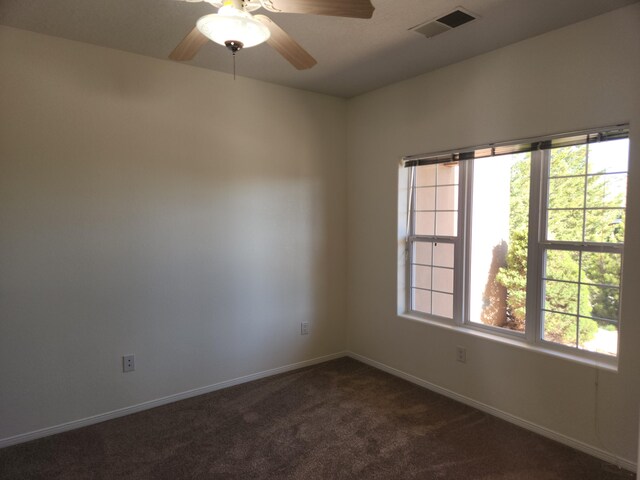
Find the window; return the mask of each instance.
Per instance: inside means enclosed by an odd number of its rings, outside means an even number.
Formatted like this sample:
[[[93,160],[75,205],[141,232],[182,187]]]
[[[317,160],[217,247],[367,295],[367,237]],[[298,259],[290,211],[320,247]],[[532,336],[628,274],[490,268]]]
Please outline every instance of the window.
[[[411,227],[413,241],[410,265],[411,285],[410,293],[412,310],[436,316],[453,319],[453,309],[455,241],[458,229],[459,168],[456,164],[427,165],[416,169],[412,188],[413,198]]]
[[[623,262],[628,156],[628,128],[624,126],[594,131],[552,136],[541,140],[493,145],[466,151],[404,158],[404,166],[409,168],[406,308],[411,314],[513,338],[526,342],[583,356],[613,359],[617,356],[620,308],[621,275]]]
[[[542,293],[543,339],[579,349],[611,355],[617,355],[621,273],[624,237],[627,175],[628,140],[618,140],[604,143],[552,149],[545,154],[545,204],[543,246]]]

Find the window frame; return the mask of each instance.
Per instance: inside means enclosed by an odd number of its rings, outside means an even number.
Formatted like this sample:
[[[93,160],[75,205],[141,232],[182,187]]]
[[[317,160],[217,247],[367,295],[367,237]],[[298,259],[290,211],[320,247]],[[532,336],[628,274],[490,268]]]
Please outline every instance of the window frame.
[[[474,160],[470,160],[465,171],[466,198],[465,211],[466,222],[463,236],[465,264],[464,275],[464,290],[462,294],[465,300],[464,314],[461,324],[469,328],[479,331],[487,332],[503,337],[534,344],[536,340],[536,327],[530,320],[530,314],[527,314],[524,333],[500,327],[471,321],[470,306],[467,297],[470,290],[471,276],[466,273],[471,271],[471,261],[473,209],[473,180]],[[541,166],[540,151],[531,152],[530,169],[529,202],[527,260],[527,293],[526,308],[527,312],[535,312],[539,303],[540,293],[537,283],[539,270],[538,264],[535,260],[539,254],[539,229],[538,210],[534,205],[540,205],[541,199]]]
[[[617,360],[619,355],[622,295],[624,260],[624,242],[616,244],[605,242],[573,241],[559,240],[550,240],[546,237],[548,224],[549,200],[549,181],[551,177],[551,150],[543,150],[540,164],[541,170],[541,176],[539,214],[539,229],[537,241],[538,252],[535,264],[539,272],[536,289],[538,295],[535,320],[536,324],[536,335],[535,340],[546,348],[553,349],[562,352],[576,354],[596,362],[601,361],[612,363],[612,359]],[[618,284],[619,300],[618,317],[615,323],[618,329],[618,344],[615,355],[610,355],[578,348],[547,340],[544,337],[544,322],[543,318],[545,295],[544,283],[546,279],[545,272],[546,250],[561,250],[581,253],[586,252],[619,254],[621,264],[619,286]],[[627,184],[628,189],[628,167],[626,168]],[[588,207],[584,203],[582,209],[586,211]],[[585,171],[585,178],[591,174]],[[583,285],[578,278],[578,286]],[[585,198],[587,193],[585,187]],[[625,202],[625,213],[627,207]]]
[[[529,347],[581,361],[593,362],[615,368],[620,355],[621,318],[624,260],[624,242],[615,244],[603,242],[572,242],[547,240],[547,221],[550,200],[549,196],[550,160],[552,149],[567,145],[551,145],[551,140],[541,140],[540,144],[546,146],[531,149],[529,197],[529,222],[527,256],[527,289],[525,331],[521,332],[471,321],[468,300],[470,284],[473,207],[473,178],[474,158],[472,153],[446,152],[428,156],[413,156],[404,158],[403,163],[407,161],[415,162],[411,167],[407,187],[410,197],[407,207],[407,221],[405,235],[405,277],[403,314],[473,331],[483,335],[511,340]],[[579,339],[576,346],[568,346],[544,338],[544,309],[545,259],[546,251],[558,249],[579,252],[599,252],[619,254],[621,264],[618,288],[619,302],[617,319],[618,345],[615,355],[591,351],[579,348]],[[458,228],[456,237],[433,236],[415,235],[415,186],[416,166],[445,163],[455,161],[459,166],[458,189]],[[421,241],[453,243],[454,247],[453,319],[413,310],[412,285],[414,245]],[[603,140],[611,139],[628,138],[628,125],[617,125],[616,135],[623,131],[623,137],[607,138],[605,129]],[[562,140],[574,134],[559,134],[548,137]],[[420,157],[438,159],[421,163],[416,162]],[[592,133],[588,133],[585,145],[591,143]],[[518,142],[503,142],[507,149]],[[483,156],[494,156],[495,149],[491,147],[492,154]],[[487,146],[476,149],[486,152]],[[628,193],[628,163],[626,173]],[[585,169],[585,181],[590,174]],[[578,285],[584,285],[579,278]],[[629,220],[625,215],[625,224]],[[587,211],[585,203],[582,208]]]
[[[461,174],[468,166],[462,161],[458,166],[458,189],[457,232],[455,236],[438,235],[434,226],[434,235],[419,235],[415,233],[415,222],[416,188],[422,188],[415,185],[416,170],[412,167],[408,180],[407,190],[410,196],[407,208],[407,230],[405,251],[406,259],[406,267],[405,310],[411,314],[416,314],[443,322],[453,322],[458,325],[462,324],[464,298],[461,286],[464,276],[459,274],[463,265],[463,258],[465,215],[461,208],[466,200],[466,175]],[[417,242],[445,243],[452,244],[454,248],[453,287],[453,299],[452,318],[420,312],[413,310],[413,268],[415,264],[412,260]],[[437,180],[434,187],[438,187]]]

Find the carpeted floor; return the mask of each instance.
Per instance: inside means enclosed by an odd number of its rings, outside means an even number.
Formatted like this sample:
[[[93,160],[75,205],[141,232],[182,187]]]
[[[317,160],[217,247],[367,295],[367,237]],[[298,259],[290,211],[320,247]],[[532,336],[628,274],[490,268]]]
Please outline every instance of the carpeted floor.
[[[315,366],[233,387],[110,421],[0,450],[0,479],[173,479],[332,479],[572,480],[617,480],[635,478],[632,474],[571,449],[348,358],[344,358]]]

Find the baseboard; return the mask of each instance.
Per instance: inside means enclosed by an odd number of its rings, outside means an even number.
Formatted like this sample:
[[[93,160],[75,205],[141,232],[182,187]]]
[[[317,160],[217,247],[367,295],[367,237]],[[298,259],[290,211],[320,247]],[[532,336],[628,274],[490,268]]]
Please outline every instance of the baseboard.
[[[521,427],[545,437],[551,439],[585,453],[633,472],[637,472],[637,464],[632,461],[618,457],[611,453],[536,424],[488,405],[434,384],[407,373],[353,352],[348,352],[347,356],[415,384],[470,406]]]
[[[290,371],[347,356],[347,352],[339,352],[332,354],[263,371],[182,392],[134,405],[53,426],[0,439],[0,448],[6,447],[98,423],[178,401],[236,385]]]

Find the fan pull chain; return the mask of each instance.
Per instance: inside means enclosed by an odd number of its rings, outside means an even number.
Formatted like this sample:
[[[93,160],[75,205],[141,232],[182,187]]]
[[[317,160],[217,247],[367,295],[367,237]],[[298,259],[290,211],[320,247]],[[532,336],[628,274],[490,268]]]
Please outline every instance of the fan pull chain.
[[[236,74],[236,65],[235,58],[236,52],[243,48],[243,43],[238,41],[232,40],[227,40],[229,41],[225,41],[225,46],[232,52],[233,58],[233,72],[234,80],[235,82]]]

